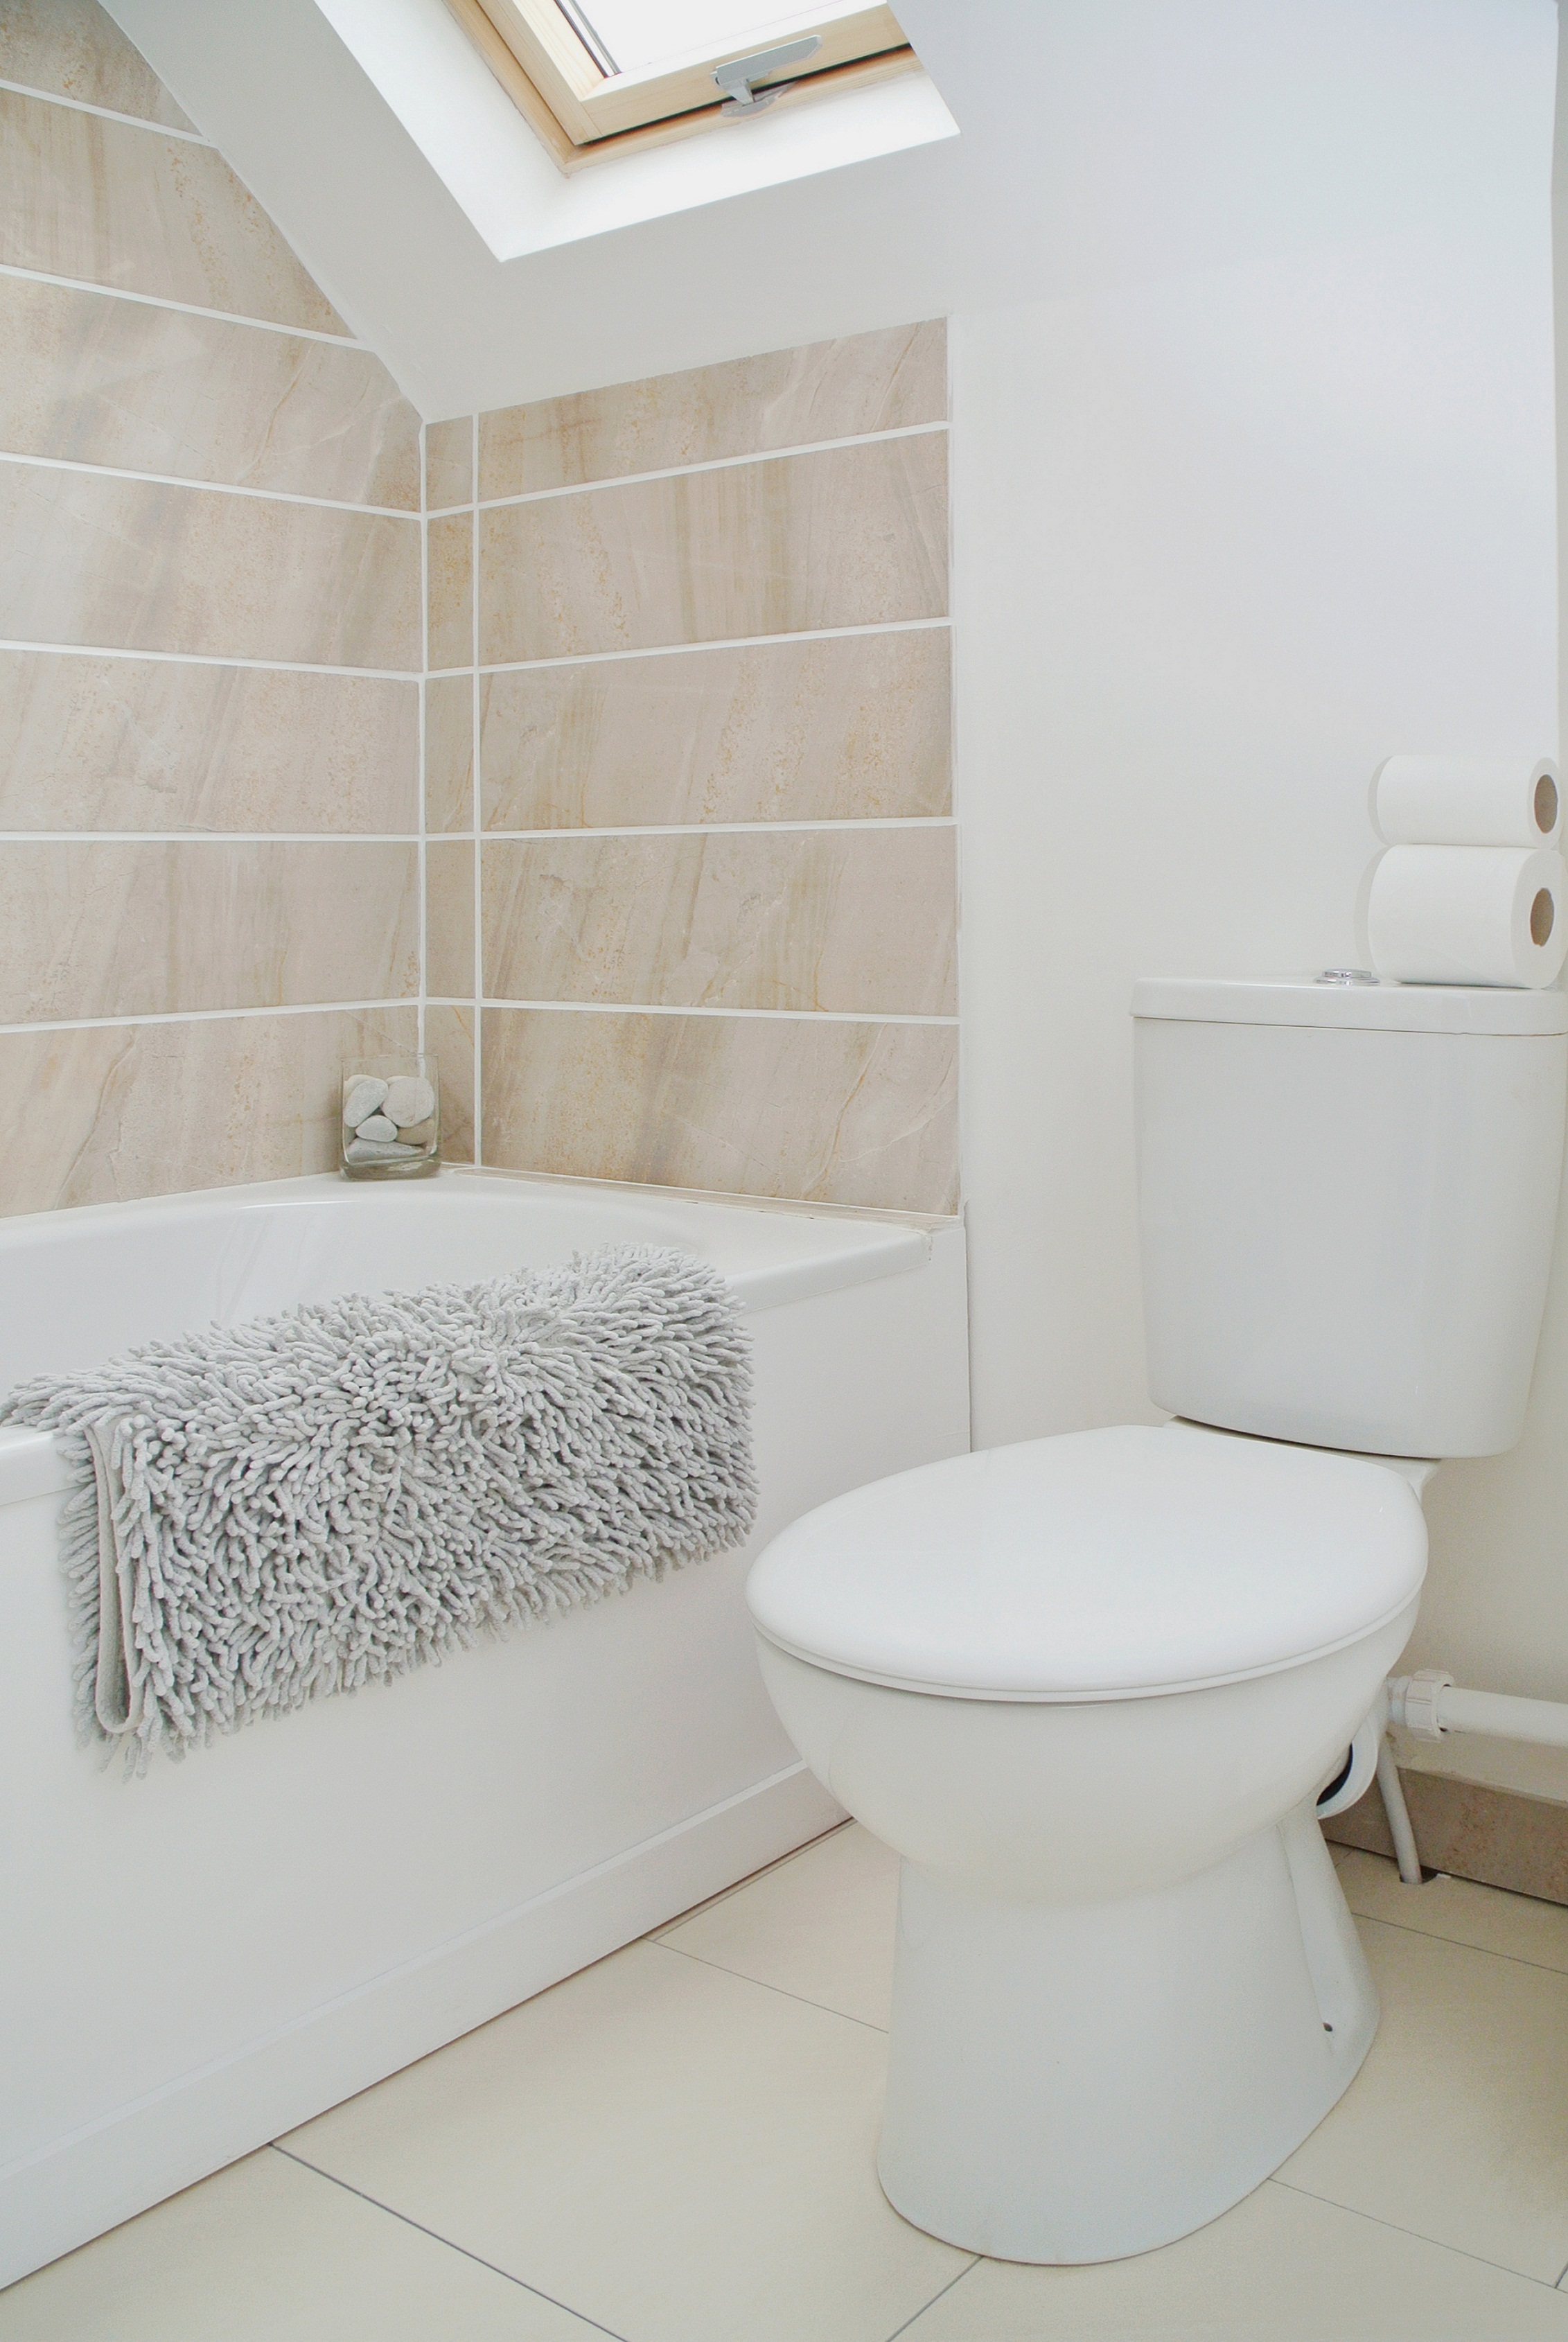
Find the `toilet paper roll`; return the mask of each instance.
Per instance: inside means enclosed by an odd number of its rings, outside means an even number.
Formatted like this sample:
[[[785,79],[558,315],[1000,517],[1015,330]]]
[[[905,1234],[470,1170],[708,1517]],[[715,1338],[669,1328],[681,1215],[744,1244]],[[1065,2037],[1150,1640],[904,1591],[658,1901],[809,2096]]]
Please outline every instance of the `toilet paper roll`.
[[[1400,846],[1390,848],[1375,867],[1367,904],[1367,940],[1373,965],[1381,977],[1401,981],[1541,988],[1553,982],[1568,952],[1568,866],[1557,853],[1465,846]]]
[[[1563,813],[1556,766],[1550,759],[1469,761],[1438,756],[1399,755],[1386,759],[1373,777],[1372,809],[1373,826],[1388,844],[1551,847],[1558,842]]]

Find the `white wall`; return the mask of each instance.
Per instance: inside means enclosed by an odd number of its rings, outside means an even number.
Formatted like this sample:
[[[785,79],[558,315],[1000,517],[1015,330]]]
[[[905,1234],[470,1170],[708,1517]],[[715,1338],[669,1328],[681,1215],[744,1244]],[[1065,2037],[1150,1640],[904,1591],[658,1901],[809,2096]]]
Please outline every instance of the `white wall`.
[[[1352,906],[1373,846],[1364,808],[1369,773],[1396,746],[1546,746],[1556,737],[1555,566],[1549,290],[1553,12],[1528,5],[1362,10],[1360,28],[1339,22],[1343,73],[1303,86],[1262,77],[1223,158],[1196,125],[1193,167],[1228,179],[1236,209],[1279,215],[1277,247],[1236,262],[1219,216],[1213,265],[1197,248],[1131,285],[955,317],[956,597],[964,869],[964,1160],[972,1232],[976,1437],[984,1442],[1146,1414],[1137,1277],[1127,995],[1139,972],[1306,972],[1355,957]],[[1513,1456],[1446,1469],[1430,1499],[1433,1563],[1412,1664],[1440,1664],[1484,1686],[1568,1697],[1568,1228],[1564,1228],[1526,1439]],[[1301,187],[1247,166],[1268,145],[1264,99],[1285,105],[1320,158],[1324,234],[1312,238],[1286,215]],[[1447,1768],[1568,1797],[1568,1764],[1549,1755],[1465,1744],[1442,1752]],[[1131,162],[1151,212],[1185,164],[1176,121]],[[1393,215],[1389,179],[1416,194],[1419,217]],[[1308,11],[1264,11],[1283,35]]]
[[[1548,185],[1556,9],[1544,0],[906,0],[900,15],[961,126],[958,139],[499,267],[305,0],[113,0],[113,11],[285,225],[322,282],[428,414],[534,396],[946,311],[954,317],[959,762],[964,868],[965,1160],[971,1214],[976,1436],[986,1442],[1145,1414],[1135,1250],[1127,995],[1138,972],[1309,971],[1353,955],[1352,903],[1373,846],[1363,803],[1373,765],[1396,746],[1543,747],[1556,732],[1555,561]],[[1526,1442],[1515,1456],[1445,1473],[1433,1499],[1433,1573],[1414,1657],[1493,1688],[1568,1694],[1568,1245],[1563,1246]],[[1568,1796],[1568,1772],[1529,1771],[1506,1749],[1485,1762]]]
[[[1543,8],[1469,11],[1479,44],[1451,43],[1452,84],[1378,164],[1421,175],[1441,217],[1428,230],[1383,218],[1251,260],[1152,269],[1147,281],[1072,298],[959,313],[954,321],[958,629],[967,1053],[965,1164],[977,1255],[976,1429],[988,1441],[1144,1410],[1134,1250],[1128,993],[1138,972],[1299,973],[1353,958],[1353,902],[1374,846],[1365,810],[1370,772],[1396,746],[1550,743],[1556,733],[1548,195],[1551,15]],[[1313,125],[1325,157],[1343,155],[1347,125],[1331,89]],[[1148,203],[1183,157],[1171,135],[1145,170]],[[1358,110],[1371,114],[1363,56],[1344,58]],[[1457,229],[1454,182],[1469,190],[1474,215]],[[1505,150],[1514,183],[1501,201],[1495,175]],[[1568,1571],[1560,1647],[1568,1690]],[[1263,194],[1237,168],[1233,201]]]

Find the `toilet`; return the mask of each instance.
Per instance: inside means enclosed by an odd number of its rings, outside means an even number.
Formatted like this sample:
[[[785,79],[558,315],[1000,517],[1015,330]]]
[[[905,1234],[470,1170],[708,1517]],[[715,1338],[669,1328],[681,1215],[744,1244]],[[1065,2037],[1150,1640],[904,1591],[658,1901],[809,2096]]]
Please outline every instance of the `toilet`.
[[[747,1589],[764,1682],[799,1753],[839,1802],[902,1857],[888,2078],[878,2168],[888,2200],[914,2224],[965,2250],[1035,2263],[1112,2259],[1168,2243],[1223,2212],[1280,2166],[1348,2087],[1374,2036],[1378,2003],[1315,1812],[1413,1630],[1427,1558],[1421,1492],[1439,1460],[1504,1451],[1521,1433],[1550,1268],[1568,1093],[1568,1001],[1559,993],[1383,984],[1338,976],[1312,982],[1142,981],[1134,994],[1139,1196],[1150,1397],[1174,1421],[1071,1433],[961,1456],[856,1489],[794,1522],[757,1559]]]

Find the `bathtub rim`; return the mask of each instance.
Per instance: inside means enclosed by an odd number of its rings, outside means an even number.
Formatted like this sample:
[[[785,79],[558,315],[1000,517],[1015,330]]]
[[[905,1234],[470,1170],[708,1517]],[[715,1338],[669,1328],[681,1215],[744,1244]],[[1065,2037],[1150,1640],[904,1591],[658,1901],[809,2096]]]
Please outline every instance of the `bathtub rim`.
[[[830,1244],[810,1257],[731,1273],[725,1278],[748,1316],[926,1266],[936,1233],[963,1225],[959,1217],[910,1214],[789,1199],[752,1197],[704,1191],[444,1164],[434,1178],[412,1188],[407,1183],[346,1182],[331,1171],[119,1201],[62,1207],[0,1219],[0,1279],[9,1253],[66,1241],[88,1226],[97,1229],[182,1216],[221,1217],[227,1212],[315,1202],[362,1211],[375,1210],[382,1194],[416,1197],[414,1208],[434,1208],[434,1197],[463,1186],[542,1189],[547,1195],[684,1206],[732,1216],[747,1214],[836,1223],[861,1239],[834,1247]],[[53,1433],[0,1425],[0,1508],[65,1492],[72,1483]]]

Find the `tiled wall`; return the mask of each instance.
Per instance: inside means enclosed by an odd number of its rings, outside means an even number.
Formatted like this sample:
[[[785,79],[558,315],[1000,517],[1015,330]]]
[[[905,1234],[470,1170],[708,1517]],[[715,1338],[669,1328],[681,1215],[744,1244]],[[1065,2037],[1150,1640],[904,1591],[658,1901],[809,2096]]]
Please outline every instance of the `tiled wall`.
[[[336,1068],[345,1053],[415,1043],[420,983],[420,421],[373,354],[359,346],[266,217],[93,0],[3,0],[0,31],[0,1202],[11,1212],[296,1173],[331,1161]]]
[[[954,849],[950,802],[944,332],[925,325],[430,426],[422,460],[420,418],[95,0],[5,0],[0,25],[0,1204],[11,1212],[287,1175],[332,1161],[335,1073],[343,1056],[415,1043],[421,1009],[444,1067],[448,1156],[509,1166],[937,1212],[955,1206]]]
[[[427,706],[429,1034],[441,1053],[447,1099],[477,1097],[480,1157],[498,1166],[934,1212],[956,1208],[955,856],[951,812],[944,331],[933,323],[429,426],[429,664]]]

